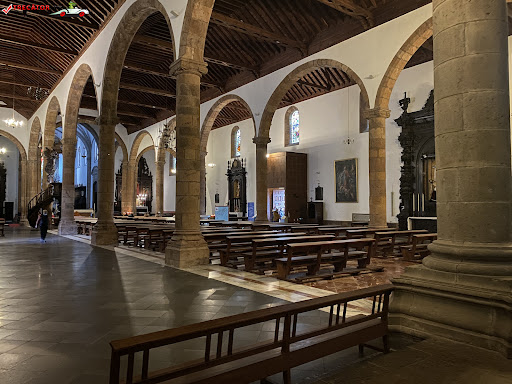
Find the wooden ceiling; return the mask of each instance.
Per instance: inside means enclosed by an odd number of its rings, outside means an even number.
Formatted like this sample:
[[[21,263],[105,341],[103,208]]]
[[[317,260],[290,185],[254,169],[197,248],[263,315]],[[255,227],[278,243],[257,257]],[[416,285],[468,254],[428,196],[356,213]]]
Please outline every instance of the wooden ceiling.
[[[208,64],[208,74],[202,78],[201,91],[202,102],[212,99],[314,53],[338,43],[426,4],[432,0],[216,0],[208,31],[204,57]],[[51,89],[58,82],[80,52],[87,48],[94,37],[108,21],[123,2],[111,0],[79,0],[80,7],[89,9],[92,14],[82,19],[62,19],[40,14],[13,11],[5,17],[0,17],[0,64],[8,65],[0,74],[0,99],[11,108],[13,89],[15,97],[15,109],[27,117],[31,116],[41,102],[27,95],[28,85]],[[173,57],[173,47],[171,35],[164,17],[158,13],[150,16],[142,25],[128,51],[124,65],[119,93],[118,116],[129,132],[134,132],[174,114],[176,82],[167,72]],[[298,81],[284,97],[281,106],[292,104],[354,84],[345,73],[332,68],[311,72]],[[231,103],[221,113],[213,127],[219,127],[246,119],[249,115],[241,104]],[[86,88],[81,107],[95,109],[94,87],[91,82]],[[422,57],[414,55],[418,62],[428,59],[428,47]],[[44,1],[22,1],[18,4],[44,4]],[[54,0],[55,4],[66,6],[67,0]],[[6,6],[10,2],[0,0],[0,6]]]

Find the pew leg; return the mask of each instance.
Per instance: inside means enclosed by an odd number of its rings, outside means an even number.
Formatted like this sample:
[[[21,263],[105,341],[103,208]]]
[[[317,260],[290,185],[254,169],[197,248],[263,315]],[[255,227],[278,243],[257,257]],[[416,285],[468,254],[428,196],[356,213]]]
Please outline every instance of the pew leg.
[[[362,269],[365,268],[366,268],[367,262],[366,258],[362,259],[358,259],[358,268]]]
[[[386,335],[382,337],[383,341],[383,345],[384,353],[386,353],[386,354],[390,352],[389,341],[389,337],[390,336]]]
[[[364,355],[364,344],[359,344],[359,357],[363,357]]]
[[[277,262],[277,275],[279,279],[281,279],[285,280],[289,272],[286,264]]]
[[[291,371],[289,370],[285,370],[287,371],[283,371],[283,380],[284,384],[290,384],[292,383],[291,378]]]

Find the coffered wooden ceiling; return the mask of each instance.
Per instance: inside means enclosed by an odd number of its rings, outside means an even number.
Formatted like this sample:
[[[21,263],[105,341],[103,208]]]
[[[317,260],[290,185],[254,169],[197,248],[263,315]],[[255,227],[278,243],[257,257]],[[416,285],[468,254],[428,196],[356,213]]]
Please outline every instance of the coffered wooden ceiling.
[[[319,51],[429,3],[429,0],[216,0],[208,31],[204,57],[208,64],[208,74],[202,78],[201,97],[203,102],[209,100]],[[27,86],[37,86],[52,89],[80,52],[84,50],[123,2],[110,0],[83,0],[78,2],[80,7],[89,9],[92,15],[82,18],[62,19],[39,14],[14,11],[0,18],[0,98],[11,108],[13,88],[15,96],[15,109],[29,118],[40,103],[27,95]],[[130,47],[124,65],[119,93],[118,116],[129,132],[134,132],[164,118],[174,115],[176,82],[167,72],[173,57],[173,47],[171,35],[164,17],[158,13],[149,17],[142,25]],[[294,85],[283,99],[281,106],[285,106],[348,86],[353,84],[345,73],[332,68],[311,72]],[[231,103],[222,112],[213,127],[219,127],[246,119],[249,115],[240,103]],[[89,84],[82,99],[82,108],[96,109],[93,85]],[[414,57],[415,63],[431,60],[431,42]],[[18,4],[45,4],[35,1],[17,1]],[[66,0],[54,0],[54,4],[68,5]],[[0,0],[0,6],[7,6],[10,2]]]

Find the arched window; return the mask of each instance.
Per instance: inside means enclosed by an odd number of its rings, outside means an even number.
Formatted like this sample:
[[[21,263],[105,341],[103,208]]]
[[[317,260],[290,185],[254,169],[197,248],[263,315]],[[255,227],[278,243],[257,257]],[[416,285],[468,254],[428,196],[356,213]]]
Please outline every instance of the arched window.
[[[176,174],[176,169],[177,171],[176,164],[176,157],[171,153],[170,152],[169,171],[169,176],[175,176]]]
[[[300,141],[300,117],[298,109],[295,107],[290,107],[285,115],[285,146],[298,145]]]
[[[231,140],[231,148],[232,148],[231,152],[231,156],[232,158],[236,157],[240,157],[241,149],[241,134],[239,126],[235,126],[232,131]]]

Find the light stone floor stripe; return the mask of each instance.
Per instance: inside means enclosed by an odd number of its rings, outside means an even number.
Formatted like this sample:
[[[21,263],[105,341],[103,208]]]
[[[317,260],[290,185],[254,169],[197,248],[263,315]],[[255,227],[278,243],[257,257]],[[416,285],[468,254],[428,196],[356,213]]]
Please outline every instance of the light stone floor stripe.
[[[256,274],[233,269],[217,265],[211,265],[198,266],[187,268],[176,268],[184,271],[229,284],[267,295],[290,302],[297,302],[315,298],[328,296],[333,294],[333,292],[287,281],[280,280],[274,277]],[[139,248],[124,246],[113,247],[111,246],[100,246],[101,248],[112,250],[118,254],[129,256],[161,265],[165,265],[164,254],[153,251],[149,251]],[[372,302],[368,300],[360,300],[350,304],[346,314],[350,316],[362,313],[371,313],[372,307]],[[91,237],[83,235],[60,235],[68,239],[91,245]],[[50,233],[58,235],[58,230],[51,230]],[[328,312],[328,308],[322,310]]]

